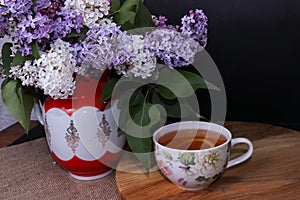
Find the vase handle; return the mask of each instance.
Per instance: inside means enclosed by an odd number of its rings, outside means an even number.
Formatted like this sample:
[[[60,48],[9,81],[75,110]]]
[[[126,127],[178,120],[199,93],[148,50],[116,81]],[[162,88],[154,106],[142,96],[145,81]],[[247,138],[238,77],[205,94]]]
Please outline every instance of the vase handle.
[[[45,119],[45,115],[43,111],[43,107],[40,101],[36,99],[34,101],[34,110],[37,118],[40,123],[40,124],[44,125]]]

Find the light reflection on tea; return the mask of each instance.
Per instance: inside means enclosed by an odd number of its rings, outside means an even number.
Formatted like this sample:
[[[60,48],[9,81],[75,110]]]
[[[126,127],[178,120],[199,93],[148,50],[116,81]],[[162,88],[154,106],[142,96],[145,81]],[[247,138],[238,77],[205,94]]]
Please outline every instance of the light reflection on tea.
[[[221,134],[217,132],[199,129],[184,129],[182,130],[178,130],[170,132],[162,136],[158,139],[158,143],[162,144],[161,145],[176,149],[185,150],[196,150],[212,148],[220,145],[226,142],[227,139]]]

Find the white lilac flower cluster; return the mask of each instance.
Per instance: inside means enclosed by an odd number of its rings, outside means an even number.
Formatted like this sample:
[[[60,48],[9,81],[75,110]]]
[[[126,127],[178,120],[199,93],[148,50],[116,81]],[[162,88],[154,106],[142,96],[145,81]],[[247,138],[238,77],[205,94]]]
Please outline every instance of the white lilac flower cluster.
[[[144,43],[143,36],[139,35],[134,35],[132,36],[133,42],[131,46],[131,52],[133,56],[131,56],[129,60],[126,64],[128,66],[127,71],[124,71],[123,74],[128,77],[132,76],[136,77],[140,77],[143,79],[149,78],[149,77],[153,76],[156,69],[156,65],[157,61],[154,52],[153,52],[146,48]]]
[[[10,78],[19,78],[22,82],[23,85],[30,86],[35,86],[43,90],[46,95],[49,95],[55,99],[60,98],[65,98],[72,94],[75,87],[74,73],[76,68],[76,62],[73,56],[70,52],[73,50],[69,43],[65,42],[58,38],[55,43],[51,45],[51,50],[47,53],[43,53],[39,59],[33,61],[33,62],[27,60],[23,66],[18,65],[11,68],[10,73]]]
[[[65,3],[65,7],[68,8],[74,9],[78,11],[82,14],[84,23],[86,26],[90,28],[94,26],[99,26],[101,23],[101,19],[105,16],[109,14],[110,6],[110,2],[107,0],[75,0],[77,1],[71,0],[66,0]]]

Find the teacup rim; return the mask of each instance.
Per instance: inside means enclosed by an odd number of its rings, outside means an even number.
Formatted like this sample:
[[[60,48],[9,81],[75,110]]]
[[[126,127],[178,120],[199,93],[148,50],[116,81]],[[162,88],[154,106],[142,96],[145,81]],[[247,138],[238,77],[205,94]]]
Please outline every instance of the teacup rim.
[[[154,132],[153,136],[153,140],[155,144],[166,149],[173,150],[171,151],[186,152],[194,153],[197,152],[203,152],[213,150],[217,150],[215,149],[221,148],[227,145],[232,139],[232,134],[230,130],[229,130],[225,127],[218,124],[212,122],[196,121],[179,121],[181,122],[177,122],[166,125],[161,127],[155,131]],[[161,130],[165,129],[171,126],[175,126],[179,124],[187,124],[190,123],[194,123],[208,125],[212,125],[222,129],[223,130],[225,130],[228,134],[228,138],[226,137],[227,141],[222,144],[215,147],[210,148],[206,149],[191,150],[185,149],[178,149],[170,147],[165,146],[159,143],[158,140],[157,136]]]

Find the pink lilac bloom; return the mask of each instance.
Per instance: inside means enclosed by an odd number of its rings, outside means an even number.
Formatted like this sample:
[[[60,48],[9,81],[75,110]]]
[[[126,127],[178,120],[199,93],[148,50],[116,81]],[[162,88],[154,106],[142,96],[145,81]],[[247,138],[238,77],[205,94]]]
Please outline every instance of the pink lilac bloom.
[[[196,9],[195,11],[191,10],[189,11],[189,15],[185,15],[181,20],[181,23],[182,25],[180,29],[182,33],[183,34],[192,38],[199,42],[202,47],[205,47],[207,43],[207,33],[208,19],[207,17],[202,10]]]

